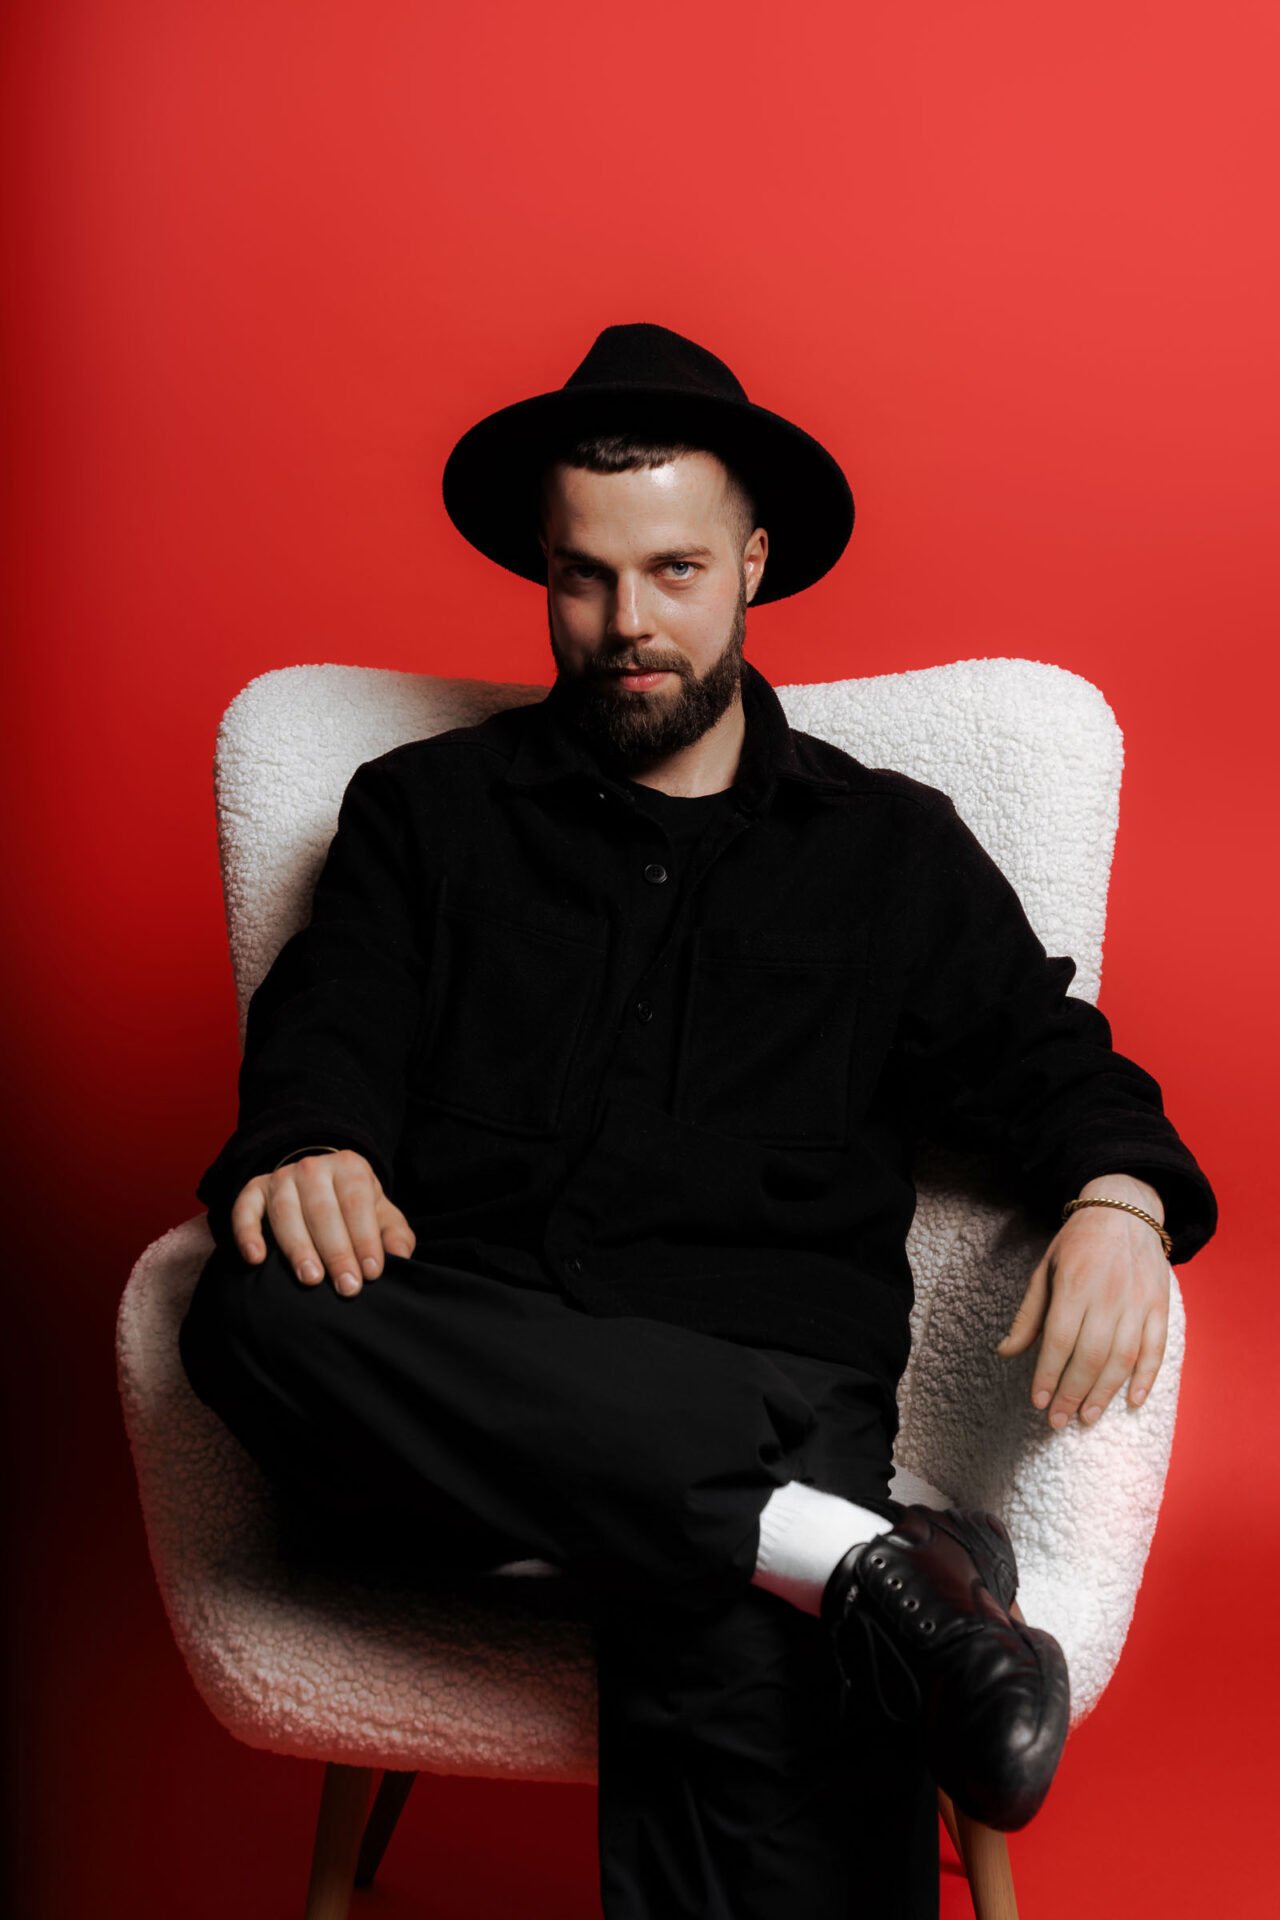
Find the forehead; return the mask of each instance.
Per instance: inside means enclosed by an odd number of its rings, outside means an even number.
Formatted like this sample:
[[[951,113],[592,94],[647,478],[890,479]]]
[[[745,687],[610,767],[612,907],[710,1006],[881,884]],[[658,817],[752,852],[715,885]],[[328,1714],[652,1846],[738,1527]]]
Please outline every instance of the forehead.
[[[699,452],[680,456],[662,466],[602,474],[558,464],[548,474],[546,498],[548,516],[562,533],[583,532],[589,527],[619,537],[628,532],[656,538],[712,533],[723,519],[728,475],[721,461],[711,453]]]

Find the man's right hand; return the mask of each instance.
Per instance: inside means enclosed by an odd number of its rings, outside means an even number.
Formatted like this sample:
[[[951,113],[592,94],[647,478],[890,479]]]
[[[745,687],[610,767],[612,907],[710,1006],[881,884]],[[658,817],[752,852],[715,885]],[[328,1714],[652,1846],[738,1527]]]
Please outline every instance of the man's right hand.
[[[230,1222],[237,1250],[246,1261],[259,1264],[267,1255],[261,1226],[265,1214],[278,1246],[303,1284],[318,1285],[327,1273],[338,1292],[355,1296],[361,1289],[363,1279],[381,1276],[384,1252],[408,1258],[416,1245],[416,1236],[403,1213],[385,1194],[376,1173],[365,1157],[350,1148],[309,1155],[246,1183],[231,1209]]]

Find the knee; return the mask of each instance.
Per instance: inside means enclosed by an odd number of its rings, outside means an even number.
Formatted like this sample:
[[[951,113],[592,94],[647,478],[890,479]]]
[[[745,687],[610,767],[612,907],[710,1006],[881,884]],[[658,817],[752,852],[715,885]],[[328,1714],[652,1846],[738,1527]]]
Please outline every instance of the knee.
[[[254,1264],[245,1260],[233,1246],[216,1245],[203,1267],[179,1330],[179,1354],[189,1382],[200,1398],[213,1406],[226,1392],[241,1389],[247,1376],[276,1371],[286,1357],[300,1354],[317,1319],[304,1311],[314,1290],[303,1286],[270,1235],[265,1260]]]

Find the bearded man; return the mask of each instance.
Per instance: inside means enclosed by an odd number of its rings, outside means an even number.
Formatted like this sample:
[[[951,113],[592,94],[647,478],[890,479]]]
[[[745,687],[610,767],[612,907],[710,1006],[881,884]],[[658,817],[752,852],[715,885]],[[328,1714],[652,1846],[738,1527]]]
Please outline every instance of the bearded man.
[[[854,523],[848,481],[819,441],[748,398],[724,361],[666,327],[608,326],[563,387],[501,409],[463,435],[444,469],[444,503],[469,542],[545,591],[556,679],[545,698],[395,749],[356,769],[304,928],[283,946],[249,1006],[237,1128],[199,1183],[216,1243],[181,1331],[192,1386],[255,1454],[311,1549],[339,1541],[348,1565],[495,1570],[531,1560],[563,1571],[595,1621],[600,1697],[599,1880],[607,1920],[825,1920],[938,1914],[937,1784],[968,1814],[1009,1831],[1042,1805],[1066,1740],[1069,1681],[1060,1644],[1014,1611],[1017,1561],[999,1516],[890,1498],[897,1386],[909,1354],[911,1155],[925,1137],[987,1150],[1055,1231],[1004,1344],[1012,1355],[1042,1336],[1031,1397],[1055,1426],[1151,1388],[1164,1352],[1171,1256],[1183,1265],[1215,1231],[1215,1196],[1145,1071],[1115,1051],[1102,1013],[1067,991],[1075,963],[1046,955],[1011,887],[941,791],[789,727],[773,687],[744,657],[747,607],[803,591],[836,564]]]

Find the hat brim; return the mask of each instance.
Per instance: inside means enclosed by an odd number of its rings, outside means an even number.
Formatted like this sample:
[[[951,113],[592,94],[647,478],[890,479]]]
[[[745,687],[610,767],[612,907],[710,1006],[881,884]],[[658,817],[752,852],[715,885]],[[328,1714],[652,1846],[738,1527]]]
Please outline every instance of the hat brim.
[[[455,445],[444,467],[442,487],[445,508],[458,531],[481,553],[518,576],[546,586],[546,562],[536,534],[536,484],[543,467],[572,434],[627,428],[703,442],[741,471],[757,502],[757,523],[765,528],[770,542],[763,576],[752,607],[794,595],[815,583],[834,566],[850,540],[855,506],[843,469],[818,441],[779,415],[756,405],[678,389],[597,384],[583,390],[559,389],[506,406],[473,425]]]

